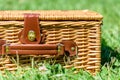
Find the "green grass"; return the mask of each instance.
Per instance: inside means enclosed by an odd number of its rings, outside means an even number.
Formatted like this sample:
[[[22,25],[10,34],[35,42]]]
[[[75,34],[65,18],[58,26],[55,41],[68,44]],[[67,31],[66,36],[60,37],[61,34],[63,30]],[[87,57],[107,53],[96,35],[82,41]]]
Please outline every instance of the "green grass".
[[[119,62],[120,58],[120,21],[120,10],[119,12],[120,6],[120,0],[0,0],[0,9],[3,10],[54,10],[58,9],[63,10],[80,10],[87,9],[99,12],[100,13],[104,16],[102,30],[102,65],[105,63],[110,65],[106,67],[104,66],[102,66],[101,72],[96,76],[94,76],[94,77],[83,71],[82,71],[77,74],[73,76],[68,76],[73,73],[71,72],[70,74],[69,72],[65,73],[59,73],[47,75],[41,76],[43,74],[39,74],[39,72],[35,70],[30,70],[26,71],[25,72],[22,76],[18,76],[18,78],[16,74],[15,76],[17,79],[18,80],[30,80],[27,78],[31,78],[31,80],[38,80],[35,78],[39,78],[40,76],[41,80],[50,80],[51,76],[53,78],[52,80],[89,80],[120,80],[120,75],[119,70],[120,72],[120,66]],[[4,79],[5,80],[14,80],[14,79],[13,75],[8,75],[8,79]],[[62,75],[61,79],[60,76],[58,79],[57,74],[61,74]],[[0,80],[3,80],[3,77],[1,76],[0,75]],[[114,59],[110,59],[114,57],[115,59],[114,63],[113,60]],[[29,76],[34,75],[34,78],[32,76],[32,78]],[[32,72],[30,71],[34,71]],[[34,74],[32,73],[34,72]]]
[[[19,68],[18,71],[17,71],[13,73],[6,71],[4,76],[2,76],[1,72],[0,75],[0,80],[120,80],[120,68],[113,69],[113,68],[109,66],[105,67],[104,66],[101,68],[101,72],[97,74],[94,76],[93,76],[87,72],[83,70],[80,70],[79,73],[75,74],[72,72],[76,70],[74,68],[70,69],[66,69],[62,68],[63,67],[59,64],[52,65],[52,66],[48,64],[47,64],[45,65],[47,69],[43,71],[43,70],[28,68],[26,69],[28,70],[21,68]]]

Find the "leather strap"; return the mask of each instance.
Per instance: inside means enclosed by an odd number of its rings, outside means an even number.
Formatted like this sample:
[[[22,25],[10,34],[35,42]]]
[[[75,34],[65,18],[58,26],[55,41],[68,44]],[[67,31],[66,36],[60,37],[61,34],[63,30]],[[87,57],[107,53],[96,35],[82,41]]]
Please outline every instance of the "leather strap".
[[[36,55],[63,55],[64,53],[64,46],[60,44],[33,44],[35,45],[31,44],[11,44],[9,45],[4,45],[2,46],[3,50],[2,53],[5,54],[22,54],[27,55],[25,54]],[[6,51],[7,50],[9,51]]]
[[[57,50],[10,50],[9,53],[12,54],[17,54],[22,55],[20,54],[27,55],[58,55],[58,54]]]
[[[0,54],[2,54],[2,45],[3,45],[7,42],[4,40],[0,40]]]
[[[39,44],[41,40],[41,37],[39,23],[39,17],[38,19],[39,15],[37,14],[25,14],[24,17],[24,28],[19,34],[19,39],[21,43],[26,44]]]
[[[7,42],[4,40],[0,40],[0,54],[23,54],[27,55],[25,54],[36,55],[63,55],[64,53],[69,56],[73,56],[76,55],[77,51],[77,45],[74,41],[70,40],[65,40],[58,44],[33,44],[35,45],[31,44],[4,44]]]
[[[66,55],[71,56],[72,56],[76,55],[77,51],[77,45],[74,41],[70,40],[64,40],[60,43],[63,44],[65,47],[65,51]]]
[[[29,44],[18,44],[20,45],[16,44],[11,44],[9,47],[10,50],[57,50],[57,45],[55,44],[49,45],[51,44],[33,44],[35,45]]]

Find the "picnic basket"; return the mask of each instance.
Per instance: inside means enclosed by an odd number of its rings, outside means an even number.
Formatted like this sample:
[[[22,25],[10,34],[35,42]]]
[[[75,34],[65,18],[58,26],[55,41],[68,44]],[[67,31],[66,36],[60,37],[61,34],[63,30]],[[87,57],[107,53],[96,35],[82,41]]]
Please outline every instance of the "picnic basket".
[[[100,57],[101,50],[101,46],[100,39],[101,33],[102,17],[103,16],[95,12],[87,10],[73,10],[69,11],[65,10],[51,10],[49,11],[0,11],[0,44],[1,48],[0,52],[1,56],[0,61],[0,69],[1,71],[6,69],[7,70],[13,71],[16,70],[18,65],[24,67],[22,66],[27,66],[32,64],[32,68],[33,67],[40,62],[47,60],[51,63],[53,63],[55,59],[55,63],[59,63],[63,65],[65,68],[69,68],[73,67],[77,70],[81,69],[81,68],[86,70],[92,73],[95,73],[99,71],[100,70],[101,56]],[[75,49],[76,51],[74,55],[70,56],[63,55],[57,56],[53,54],[54,55],[49,55],[49,52],[44,55],[45,54],[31,54],[25,55],[21,53],[22,54],[17,54],[17,51],[15,54],[9,53],[10,54],[6,53],[3,54],[2,49],[5,45],[12,44],[17,44],[21,45],[23,43],[21,43],[19,38],[19,34],[22,29],[24,29],[24,20],[25,14],[39,14],[38,19],[39,21],[40,31],[46,35],[45,38],[44,43],[39,45],[48,44],[57,44],[65,40],[67,41],[65,42],[73,41],[77,46]],[[37,44],[32,44],[33,46]],[[74,51],[74,48],[70,48],[73,49]],[[4,42],[4,44],[1,43]]]

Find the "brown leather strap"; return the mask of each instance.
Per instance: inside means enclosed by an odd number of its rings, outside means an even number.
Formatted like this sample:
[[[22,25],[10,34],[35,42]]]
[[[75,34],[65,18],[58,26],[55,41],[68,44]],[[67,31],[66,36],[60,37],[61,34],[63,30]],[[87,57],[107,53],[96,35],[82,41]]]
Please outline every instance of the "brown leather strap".
[[[3,45],[7,42],[4,40],[0,40],[0,54],[2,54],[2,45]]]
[[[77,51],[77,45],[74,41],[70,40],[64,40],[60,43],[63,44],[65,47],[65,51],[66,55],[71,56],[72,56],[76,55]]]
[[[24,43],[24,44],[37,44],[40,43],[40,40],[41,40],[41,35],[40,34],[39,20],[38,17],[40,16],[38,14],[25,14],[25,16],[24,16],[24,29],[21,31],[19,35],[19,39],[21,43]],[[34,37],[35,39],[32,39],[31,37]],[[30,34],[33,33],[33,35],[30,35]],[[32,40],[28,39],[31,38]],[[30,33],[30,32],[32,32]],[[30,34],[29,33],[30,33]]]
[[[64,53],[64,46],[61,44],[33,44],[35,45],[31,44],[13,44],[9,45],[3,45],[2,49],[3,48],[2,54],[3,53],[4,55],[5,53],[8,54],[24,54],[39,55],[63,55]],[[6,51],[7,50],[9,51]]]
[[[57,50],[57,45],[55,44],[49,45],[51,44],[41,44],[43,45],[39,44],[33,44],[35,45],[29,44],[18,44],[20,45],[16,44],[18,45],[14,44],[11,44],[9,47],[10,50]]]
[[[58,54],[57,50],[10,50],[9,53],[12,54],[17,54],[30,55],[58,55]]]
[[[24,54],[39,55],[37,54],[42,55],[63,55],[64,53],[69,56],[72,56],[76,55],[77,51],[77,46],[75,42],[71,40],[65,40],[58,44],[33,44],[35,45],[31,44],[12,44],[8,45],[10,44],[5,44],[5,41],[4,40],[0,40],[0,51],[2,48],[2,52],[0,53],[4,54],[8,53],[6,54]]]

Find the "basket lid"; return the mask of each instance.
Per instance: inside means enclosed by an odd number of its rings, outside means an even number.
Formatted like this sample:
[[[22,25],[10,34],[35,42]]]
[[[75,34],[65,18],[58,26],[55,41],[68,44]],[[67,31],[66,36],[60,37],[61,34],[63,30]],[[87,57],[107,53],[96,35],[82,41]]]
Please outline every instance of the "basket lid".
[[[19,21],[24,20],[24,14],[27,13],[32,13],[30,14],[35,13],[40,14],[39,19],[39,20],[46,21],[52,21],[56,20],[61,21],[59,20],[64,21],[76,21],[80,20],[78,21],[82,20],[86,21],[84,20],[91,21],[98,21],[102,20],[103,16],[102,18],[102,15],[101,15],[96,12],[91,11],[87,10],[47,10],[45,11],[0,11],[0,19],[1,21],[8,20],[12,21],[17,20]]]

